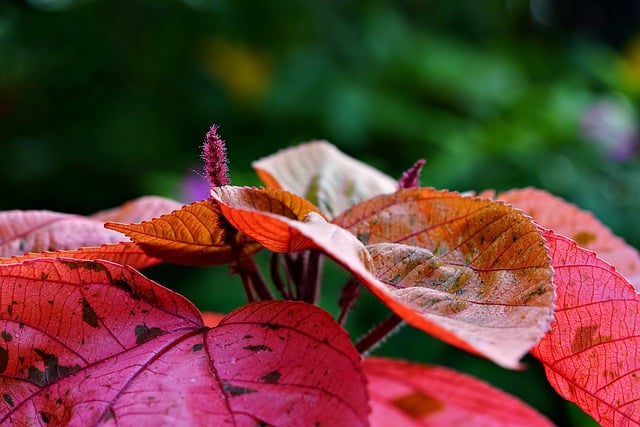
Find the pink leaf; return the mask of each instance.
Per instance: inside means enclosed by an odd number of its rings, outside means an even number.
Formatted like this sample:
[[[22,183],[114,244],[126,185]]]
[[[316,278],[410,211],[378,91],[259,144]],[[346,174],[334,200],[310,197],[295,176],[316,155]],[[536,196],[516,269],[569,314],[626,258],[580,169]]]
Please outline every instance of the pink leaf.
[[[640,291],[640,255],[637,250],[612,233],[610,229],[597,220],[592,213],[585,211],[570,203],[545,191],[531,188],[512,190],[498,195],[497,199],[514,205],[532,217],[537,223],[558,233],[568,237],[575,241],[582,247],[596,252],[600,258],[612,264],[634,285],[636,289]]]
[[[139,222],[160,216],[181,208],[182,203],[167,198],[156,196],[144,196],[130,201],[118,207],[98,212],[91,215],[92,218],[103,222],[113,222],[130,223]]]
[[[87,246],[98,246],[104,243],[113,243],[126,240],[120,233],[104,229],[102,221],[85,217],[48,211],[12,211],[0,212],[0,257],[9,257],[15,255],[19,255],[29,252],[37,252],[74,249]]]
[[[563,397],[575,403],[603,426],[639,426],[640,420],[640,295],[636,293],[630,283],[610,265],[600,259],[592,252],[581,248],[574,242],[567,238],[547,230],[543,233],[547,240],[556,273],[554,280],[557,294],[555,317],[551,330],[531,352],[543,363],[549,382]]]
[[[406,427],[426,427],[430,426],[447,427],[472,426],[477,427],[548,427],[553,425],[549,420],[513,396],[507,394],[473,377],[442,367],[425,365],[381,358],[370,357],[363,360],[363,365],[369,383],[372,411],[370,418],[371,427],[401,426]]]
[[[366,425],[368,413],[366,385],[359,358],[346,333],[326,312],[314,306],[297,302],[264,302],[247,305],[227,315],[215,329],[206,328],[197,309],[183,297],[147,279],[132,269],[108,262],[65,259],[37,259],[0,267],[0,424],[23,426],[48,424],[55,425],[217,426],[226,424],[240,426],[273,425]]]

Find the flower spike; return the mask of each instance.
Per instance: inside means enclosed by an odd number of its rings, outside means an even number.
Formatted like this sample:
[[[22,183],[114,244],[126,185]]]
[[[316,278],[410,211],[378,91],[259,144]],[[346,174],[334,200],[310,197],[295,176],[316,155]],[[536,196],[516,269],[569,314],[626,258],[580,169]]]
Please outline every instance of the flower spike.
[[[201,157],[204,162],[205,173],[210,183],[212,188],[229,185],[230,181],[228,167],[228,162],[225,143],[220,137],[217,132],[218,126],[214,124],[207,133],[202,149]]]

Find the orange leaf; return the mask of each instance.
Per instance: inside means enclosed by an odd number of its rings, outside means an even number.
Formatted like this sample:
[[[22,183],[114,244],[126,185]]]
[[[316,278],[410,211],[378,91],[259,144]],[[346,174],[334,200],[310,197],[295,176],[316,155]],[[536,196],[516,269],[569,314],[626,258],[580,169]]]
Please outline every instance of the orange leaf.
[[[400,190],[393,195],[380,196],[355,206],[332,221],[350,231],[366,244],[372,256],[373,270],[378,280],[385,284],[387,296],[382,300],[410,324],[464,349],[481,354],[506,367],[517,367],[517,362],[546,332],[552,319],[553,285],[549,258],[542,238],[535,225],[518,211],[502,204],[426,188]]]
[[[98,247],[84,247],[73,250],[64,250],[52,252],[35,252],[13,256],[9,258],[0,258],[0,264],[8,264],[19,263],[29,259],[42,258],[57,258],[61,257],[88,260],[105,260],[132,267],[136,269],[142,269],[160,263],[161,260],[146,255],[135,243],[129,242],[122,242],[111,244],[105,244]]]
[[[290,148],[256,161],[252,164],[258,175],[267,186],[290,191],[312,202],[328,217],[333,217],[353,205],[377,195],[395,191],[398,187],[397,181],[366,164],[348,156],[326,141],[313,141]]]
[[[512,204],[534,218],[537,223],[562,235],[569,237],[582,247],[595,251],[600,258],[612,264],[640,291],[640,255],[637,250],[612,233],[610,229],[595,218],[592,213],[585,211],[570,203],[545,191],[531,188],[514,190],[499,194],[496,198],[507,203]]]
[[[459,347],[485,356],[506,367],[517,367],[519,359],[541,338],[551,322],[553,294],[549,261],[542,238],[534,225],[520,213],[499,203],[467,198],[451,193],[425,189],[405,190],[393,195],[379,197],[357,205],[334,221],[339,225],[349,224],[348,230],[328,222],[315,212],[309,212],[302,221],[260,210],[258,205],[250,203],[252,198],[233,197],[239,189],[221,188],[213,191],[222,212],[231,224],[273,251],[290,252],[313,248],[321,250],[352,273],[395,312],[416,327]],[[441,277],[427,287],[427,282],[413,283],[399,278],[432,261],[426,251],[429,232],[440,251],[436,277]],[[369,242],[403,240],[407,244],[391,247],[369,246],[373,257],[355,235]],[[443,247],[449,247],[448,253],[442,252]],[[389,233],[400,228],[402,232]]]
[[[282,217],[301,221],[311,213],[321,215],[317,208],[304,199],[292,193],[280,190],[267,188],[235,187],[227,186],[212,189],[212,197],[217,200],[223,215],[238,229],[250,236],[269,249],[276,252],[293,252],[307,248],[310,244],[307,240],[293,238],[292,231],[286,223],[281,221]]]
[[[575,403],[602,425],[614,427],[640,425],[640,361],[638,350],[640,346],[640,296],[616,269],[600,259],[592,252],[579,247],[576,243],[567,238],[549,231],[543,231],[553,259],[557,295],[555,317],[551,330],[531,352],[544,364],[548,380],[560,395]]]
[[[110,221],[112,222],[131,223],[138,222],[156,217],[173,211],[182,207],[182,203],[167,198],[156,196],[144,196],[130,201],[118,207],[94,213],[91,218],[104,222]]]
[[[154,219],[137,224],[123,224],[110,222],[106,223],[105,227],[125,234],[138,244],[147,255],[169,262],[186,265],[216,265],[228,263],[240,256],[248,256],[258,250],[260,246],[247,239],[245,235],[229,227],[220,214],[220,210],[216,204],[208,200],[204,200],[184,206],[180,209]]]
[[[472,426],[513,427],[549,427],[553,425],[549,420],[516,398],[479,380],[469,376],[443,367],[424,365],[389,359],[371,357],[363,359],[363,366],[367,377],[372,409],[370,421],[372,427],[400,426],[407,427],[426,427],[430,426],[449,427]]]

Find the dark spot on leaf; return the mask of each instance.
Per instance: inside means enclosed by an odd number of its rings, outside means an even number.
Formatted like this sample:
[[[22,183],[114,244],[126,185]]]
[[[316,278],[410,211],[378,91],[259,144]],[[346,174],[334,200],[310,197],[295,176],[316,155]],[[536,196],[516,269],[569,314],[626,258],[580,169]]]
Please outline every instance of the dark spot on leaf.
[[[250,339],[254,337],[251,335],[246,335],[242,338],[245,339]]]
[[[232,397],[234,397],[246,394],[256,393],[257,391],[258,390],[233,385],[226,381],[222,383],[223,385],[223,391],[227,393]]]
[[[111,284],[126,291],[128,293],[132,295],[132,297],[137,298],[137,297],[134,292],[133,289],[128,281],[123,279],[113,279],[115,280],[111,280]]]
[[[60,263],[64,265],[69,269],[73,270],[81,268],[95,272],[108,272],[107,268],[103,265],[95,261],[88,261],[78,260],[68,261],[60,260]]]
[[[579,327],[576,331],[574,335],[572,340],[571,347],[572,352],[577,353],[600,343],[610,341],[612,336],[595,335],[600,325],[591,325],[589,326]]]
[[[30,366],[28,369],[28,375],[29,379],[38,385],[42,386],[67,376],[79,370],[80,366],[79,365],[69,366],[60,365],[57,357],[42,350],[38,349],[34,349],[35,353],[42,358],[45,368],[43,372],[34,366]]]
[[[3,331],[0,335],[3,340],[7,342],[10,342],[12,339],[13,338],[11,334],[5,331]]]
[[[392,404],[405,413],[413,418],[421,418],[425,415],[441,411],[444,407],[444,403],[431,396],[425,394],[419,391],[415,391],[415,392],[402,396],[391,401]]]
[[[25,252],[28,246],[28,242],[27,240],[23,238],[24,239],[20,239],[19,243],[18,248],[20,252]]]
[[[585,246],[594,241],[597,237],[594,233],[591,233],[587,231],[582,231],[575,234],[572,239],[579,245],[584,247]]]
[[[40,275],[40,280],[44,281],[48,279],[48,273],[44,272],[41,272]]]
[[[277,370],[274,370],[262,376],[261,378],[264,382],[272,384],[278,382],[281,377],[281,373]]]
[[[82,305],[82,319],[85,323],[94,328],[100,328],[100,325],[98,317],[88,302],[82,297],[80,301]]]
[[[9,358],[8,350],[2,347],[0,347],[0,373],[4,372],[7,369]]]
[[[14,403],[12,399],[11,395],[7,394],[9,393],[4,393],[3,396],[4,401],[10,406],[13,407],[14,405]]]
[[[136,326],[134,331],[136,336],[136,344],[141,344],[154,338],[162,334],[164,332],[160,328],[156,327],[149,328],[146,324],[140,324]]]
[[[61,398],[59,398],[55,400],[56,404],[61,405],[62,405],[63,402]]]
[[[203,344],[197,344],[193,346],[192,349],[193,352],[199,351],[203,349]]]
[[[112,408],[109,408],[104,415],[102,419],[102,422],[105,423],[114,418],[114,413]]]
[[[48,300],[47,303],[51,305],[53,305],[54,301],[52,300]]]
[[[243,349],[248,350],[254,352],[266,351],[271,352],[272,350],[271,348],[265,345],[251,345],[243,347]]]
[[[266,328],[270,330],[274,330],[274,331],[282,328],[282,326],[277,324],[262,324],[261,326]]]
[[[264,421],[260,420],[256,425],[256,427],[267,427],[268,425],[269,424]]]
[[[51,421],[51,415],[43,411],[41,411],[40,414],[42,421],[47,424]]]

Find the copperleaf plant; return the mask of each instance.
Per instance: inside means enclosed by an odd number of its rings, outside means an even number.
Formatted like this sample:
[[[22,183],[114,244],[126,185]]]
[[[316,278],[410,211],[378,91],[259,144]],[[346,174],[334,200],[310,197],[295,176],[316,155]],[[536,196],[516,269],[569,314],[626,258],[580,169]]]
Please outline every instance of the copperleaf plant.
[[[315,141],[278,152],[252,164],[267,187],[236,187],[229,180],[225,146],[214,125],[206,135],[202,156],[211,186],[211,197],[185,206],[167,199],[145,198],[87,217],[43,211],[8,211],[0,215],[0,425],[18,425],[339,426],[435,425],[548,426],[553,423],[521,401],[485,383],[451,369],[367,355],[390,332],[404,323],[506,368],[519,368],[523,356],[530,352],[543,364],[549,383],[604,426],[640,426],[640,298],[632,283],[638,286],[640,255],[589,214],[538,189],[471,195],[419,186],[422,159],[396,180],[344,154],[326,141]],[[162,262],[199,266],[229,264],[242,280],[248,303],[227,314],[202,313],[186,298],[148,279],[138,270]],[[389,318],[355,341],[344,327],[362,285],[388,307]],[[329,257],[351,275],[338,298],[341,310],[336,319],[319,306],[323,260]],[[255,261],[260,251],[272,252],[268,266]]]

